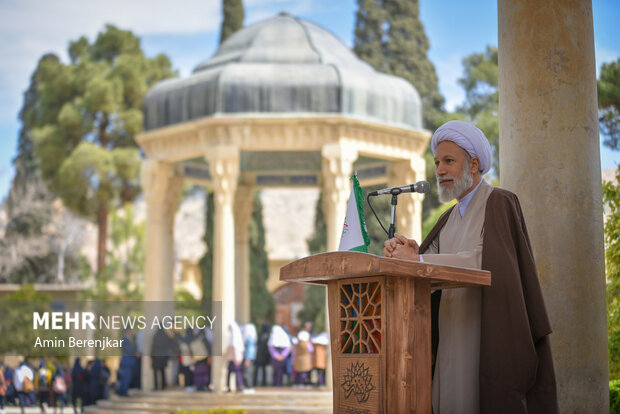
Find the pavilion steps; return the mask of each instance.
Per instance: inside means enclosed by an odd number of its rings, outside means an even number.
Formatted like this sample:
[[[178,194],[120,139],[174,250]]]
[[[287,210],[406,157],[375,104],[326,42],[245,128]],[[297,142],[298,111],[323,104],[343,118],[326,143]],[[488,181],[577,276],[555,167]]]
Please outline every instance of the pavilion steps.
[[[332,414],[332,393],[328,391],[284,388],[258,388],[254,394],[232,393],[220,394],[201,392],[189,392],[168,390],[156,392],[131,391],[129,397],[112,396],[111,399],[99,401],[96,406],[86,407],[85,414],[117,414],[121,413],[136,414],[153,414],[157,413],[166,414],[182,409],[191,410],[205,410],[215,408],[237,408],[246,410],[248,414]]]

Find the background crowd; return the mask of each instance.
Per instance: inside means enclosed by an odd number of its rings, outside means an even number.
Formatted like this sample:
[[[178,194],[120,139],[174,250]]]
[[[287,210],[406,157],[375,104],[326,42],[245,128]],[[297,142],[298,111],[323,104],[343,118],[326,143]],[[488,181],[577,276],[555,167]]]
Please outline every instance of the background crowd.
[[[24,407],[38,405],[42,412],[52,411],[63,413],[65,407],[70,406],[74,413],[82,412],[84,407],[109,397],[111,389],[121,396],[127,396],[129,388],[141,388],[141,362],[145,349],[142,331],[133,336],[131,330],[126,330],[123,337],[122,355],[114,382],[111,370],[104,359],[90,359],[83,362],[81,358],[75,358],[72,366],[55,359],[23,360],[15,367],[0,362],[0,414],[5,414],[5,405]],[[254,392],[254,386],[267,386],[320,387],[325,386],[325,372],[329,340],[326,332],[315,335],[309,322],[295,335],[290,335],[287,329],[278,325],[262,325],[259,333],[253,324],[239,325],[234,322],[229,325],[229,340],[223,350],[228,362],[227,386],[229,392]],[[188,330],[181,332],[158,330],[153,337],[149,351],[155,390],[181,387],[186,391],[213,391],[211,369],[214,335],[209,328],[201,330]]]

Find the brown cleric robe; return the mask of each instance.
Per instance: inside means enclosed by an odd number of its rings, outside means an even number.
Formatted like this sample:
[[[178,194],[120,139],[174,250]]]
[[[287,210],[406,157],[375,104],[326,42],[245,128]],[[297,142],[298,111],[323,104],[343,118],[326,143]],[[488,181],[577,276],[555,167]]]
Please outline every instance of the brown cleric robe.
[[[558,413],[556,386],[549,339],[551,329],[546,311],[531,247],[520,204],[515,194],[499,188],[492,188],[486,203],[483,230],[481,268],[492,272],[492,286],[481,288],[480,325],[480,343],[478,383],[480,413],[487,414],[501,413],[508,414]],[[432,244],[436,244],[441,231],[453,211],[454,206],[442,215],[420,247],[420,253],[424,255]],[[434,339],[438,336],[437,327],[438,302],[442,292],[436,292],[433,296],[434,313],[433,324]],[[432,345],[436,353],[436,340]]]

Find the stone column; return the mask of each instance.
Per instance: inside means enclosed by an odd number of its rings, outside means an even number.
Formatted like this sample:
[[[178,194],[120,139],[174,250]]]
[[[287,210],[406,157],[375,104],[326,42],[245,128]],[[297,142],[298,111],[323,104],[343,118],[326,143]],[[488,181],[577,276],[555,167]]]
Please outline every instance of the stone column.
[[[339,244],[347,208],[347,204],[351,189],[351,179],[353,163],[357,158],[357,150],[352,147],[340,144],[330,144],[324,146],[322,150],[322,157],[323,161],[322,172],[323,183],[322,194],[323,210],[327,233],[327,251],[337,251]]]
[[[551,338],[561,413],[608,413],[609,405],[602,202],[592,10],[591,0],[498,0],[499,37],[500,154],[501,186],[516,192],[520,198],[527,223],[553,331]]]
[[[396,232],[409,238],[413,238],[419,243],[421,243],[422,229],[422,202],[425,195],[418,193],[406,193],[398,196],[398,202],[396,212]],[[413,159],[411,160],[403,160],[393,161],[390,165],[388,173],[388,187],[411,184],[424,179],[424,159]],[[390,196],[383,196],[390,198]]]
[[[152,160],[144,160],[141,167],[141,183],[146,203],[146,238],[145,289],[144,300],[148,302],[168,302],[147,306],[145,310],[147,317],[162,316],[173,311],[173,302],[174,232],[174,217],[179,203],[182,186],[182,177],[175,174],[174,167],[168,163]],[[147,358],[142,358],[142,389],[149,390],[153,388],[151,368]],[[151,338],[150,332],[146,330],[144,341],[145,349],[150,350]]]
[[[212,372],[214,385],[217,392],[223,392],[226,387],[226,347],[228,343],[229,331],[229,324],[236,319],[235,310],[235,227],[233,209],[233,203],[239,175],[239,148],[228,146],[216,146],[209,149],[204,157],[208,163],[214,189],[214,220],[213,285],[213,301],[218,301],[222,303],[222,313],[221,317],[222,327],[222,346],[223,356],[213,358]]]
[[[236,263],[236,308],[237,322],[241,324],[245,324],[250,322],[250,263],[249,228],[253,209],[253,202],[254,192],[250,186],[239,186],[236,192],[234,209],[235,219]]]

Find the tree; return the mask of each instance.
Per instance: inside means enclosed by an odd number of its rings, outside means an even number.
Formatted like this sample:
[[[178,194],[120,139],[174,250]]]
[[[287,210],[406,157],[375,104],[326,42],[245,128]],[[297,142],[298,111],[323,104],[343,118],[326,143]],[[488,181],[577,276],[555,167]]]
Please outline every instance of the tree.
[[[608,338],[610,380],[620,379],[620,183],[620,167],[617,168],[616,175],[616,183],[607,182],[603,183],[603,200],[606,212],[605,229],[605,253],[607,288]]]
[[[7,211],[6,232],[0,244],[0,280],[18,283],[22,282],[41,283],[53,280],[55,271],[55,256],[46,229],[51,224],[53,195],[49,191],[42,180],[33,146],[31,134],[32,129],[37,126],[37,104],[38,100],[37,83],[38,71],[36,70],[31,76],[29,88],[25,92],[22,107],[19,114],[21,126],[18,138],[17,154],[13,161],[16,173],[11,183],[11,187],[6,201]],[[49,60],[59,60],[55,55],[45,54],[38,63]]]
[[[268,265],[268,259],[265,247],[265,232],[263,221],[262,203],[258,192],[254,193],[252,217],[250,223],[249,241],[250,245],[250,310],[252,322],[258,326],[264,323],[272,324],[275,318],[275,302],[271,294],[266,287],[266,282],[269,274]]]
[[[387,235],[372,212],[372,211],[366,202],[364,205],[364,214],[369,236],[371,241],[369,247],[369,252],[376,255],[383,256],[383,247],[384,243],[387,239]],[[374,209],[386,230],[389,228],[391,213],[391,196],[385,196],[381,197],[373,197],[371,202]],[[363,188],[365,197],[370,192],[378,190],[386,186],[382,184]],[[400,229],[396,229],[398,233]],[[412,237],[410,234],[406,236]],[[397,213],[398,215],[398,206]]]
[[[312,321],[316,332],[320,332],[325,330],[325,309],[326,305],[325,296],[326,296],[325,287],[313,285],[305,287],[302,308],[298,313],[297,318],[301,321]],[[323,203],[322,198],[322,193],[320,193],[315,210],[314,232],[307,242],[308,248],[311,254],[315,254],[327,251],[327,235],[325,222],[322,207]]]
[[[51,299],[49,295],[37,292],[32,284],[23,284],[17,291],[6,294],[0,301],[0,312],[2,319],[0,326],[0,335],[3,339],[0,343],[0,353],[8,355],[43,356],[52,354],[53,348],[44,348],[35,349],[34,345],[37,337],[44,339],[65,338],[66,331],[41,330],[33,330],[33,312],[49,312],[51,308]]]
[[[620,58],[616,62],[608,63],[602,65],[598,82],[597,81],[598,91],[599,119],[602,134],[607,137],[602,143],[613,150],[620,150]]]
[[[475,53],[463,58],[464,77],[459,79],[459,84],[465,89],[466,99],[464,103],[457,108],[457,112],[463,115],[464,120],[471,122],[483,131],[489,140],[493,153],[493,166],[495,174],[499,178],[499,127],[498,112],[499,106],[498,83],[498,48],[487,45],[485,53]]]
[[[377,70],[381,72],[387,71],[386,57],[384,53],[384,43],[383,24],[387,17],[385,11],[377,0],[358,0],[358,9],[356,13],[356,17],[354,33],[354,45],[353,49],[357,56],[368,63]]]
[[[203,239],[206,248],[204,254],[199,261],[199,265],[201,270],[202,292],[202,303],[206,311],[208,303],[212,301],[213,275],[213,254],[214,232],[214,198],[213,193],[207,191],[205,195],[205,231]]]
[[[422,99],[423,121],[425,128],[433,129],[438,126],[438,117],[443,111],[444,99],[438,90],[438,80],[434,66],[428,58],[427,53],[430,45],[422,23],[419,18],[419,6],[417,0],[358,0],[358,9],[356,17],[354,46],[353,50],[359,57],[367,62],[379,71],[404,78],[416,87]]]
[[[37,98],[35,118],[37,126],[32,132],[39,166],[43,176],[51,191],[58,195],[69,209],[85,217],[96,220],[98,227],[98,248],[97,271],[101,273],[105,262],[108,211],[121,203],[132,201],[139,192],[140,155],[134,137],[142,128],[143,118],[141,109],[145,93],[156,82],[175,75],[165,54],[148,59],[141,50],[140,39],[130,32],[108,25],[92,44],[84,37],[69,43],[70,63],[65,65],[57,58],[42,59],[37,68]]]
[[[244,8],[242,0],[223,0],[222,4],[223,12],[223,20],[220,33],[220,44],[224,42],[227,38],[238,30],[243,27],[244,15]]]

